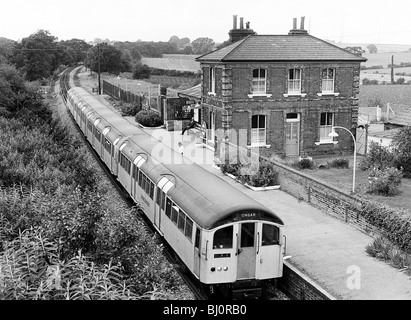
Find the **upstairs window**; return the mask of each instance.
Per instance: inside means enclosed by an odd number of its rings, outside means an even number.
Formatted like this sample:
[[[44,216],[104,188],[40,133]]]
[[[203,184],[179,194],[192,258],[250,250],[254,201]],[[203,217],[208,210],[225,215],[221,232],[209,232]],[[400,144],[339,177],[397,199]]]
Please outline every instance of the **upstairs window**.
[[[288,93],[301,93],[301,69],[289,69],[288,76]]]
[[[252,116],[251,137],[251,145],[254,146],[266,145],[266,116],[264,115],[256,115]]]
[[[209,69],[210,73],[209,74],[209,93],[214,93],[215,95],[216,89],[215,91],[216,86],[215,75],[215,68],[211,67]]]
[[[266,70],[264,69],[254,69],[253,72],[252,89],[252,93],[255,94],[266,94]]]
[[[332,131],[332,130],[334,123],[334,115],[333,113],[325,112],[326,113],[321,113],[320,120],[320,141],[323,142],[332,142],[333,138],[328,136]]]
[[[335,73],[335,69],[333,68],[324,68],[326,69],[322,69],[322,75],[321,73],[322,83],[322,92],[329,93],[333,93],[334,91]]]

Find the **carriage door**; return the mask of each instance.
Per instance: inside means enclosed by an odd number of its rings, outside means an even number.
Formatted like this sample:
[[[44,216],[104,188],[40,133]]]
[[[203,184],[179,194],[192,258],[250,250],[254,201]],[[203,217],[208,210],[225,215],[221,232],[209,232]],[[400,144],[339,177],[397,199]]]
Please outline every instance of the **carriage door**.
[[[289,113],[287,114],[286,123],[285,139],[286,141],[286,156],[298,156],[299,154],[299,148],[300,122],[300,118],[298,113]]]
[[[237,264],[237,279],[244,279],[255,278],[256,258],[256,242],[255,238],[256,230],[256,223],[252,222],[242,222],[239,226],[237,237],[237,253],[238,257]]]
[[[201,247],[200,249],[201,241],[201,230],[197,225],[196,227],[195,241],[194,252],[194,269],[193,271],[196,277],[200,278],[200,273],[201,255]]]
[[[166,200],[166,196],[167,192],[175,185],[167,178],[163,176],[159,181],[157,185],[156,195],[156,199],[154,207],[154,224],[161,234],[163,234],[163,228],[164,230],[162,217],[164,216],[166,206],[165,204]]]

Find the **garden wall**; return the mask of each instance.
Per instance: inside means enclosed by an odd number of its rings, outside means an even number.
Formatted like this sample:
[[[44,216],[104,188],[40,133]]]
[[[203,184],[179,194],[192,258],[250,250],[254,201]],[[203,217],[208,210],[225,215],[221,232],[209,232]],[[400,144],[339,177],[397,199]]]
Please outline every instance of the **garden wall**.
[[[272,159],[260,155],[260,158],[264,159],[272,163],[278,172],[279,183],[282,190],[301,200],[306,201],[322,211],[356,227],[361,230],[373,236],[383,235],[383,231],[370,223],[361,215],[363,208],[367,206],[368,202],[354,195],[350,195],[335,187],[328,185],[317,179]],[[250,151],[242,150],[238,151],[250,155]],[[230,147],[236,148],[238,147],[230,143]]]

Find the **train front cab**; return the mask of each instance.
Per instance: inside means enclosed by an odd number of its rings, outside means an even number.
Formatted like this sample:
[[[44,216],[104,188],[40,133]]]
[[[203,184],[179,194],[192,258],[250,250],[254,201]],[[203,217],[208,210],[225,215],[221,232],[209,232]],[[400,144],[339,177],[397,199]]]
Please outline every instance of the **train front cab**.
[[[221,226],[211,230],[203,230],[201,238],[201,248],[198,248],[201,253],[198,260],[199,267],[194,267],[200,270],[200,280],[204,283],[208,284],[235,283],[233,287],[238,287],[238,292],[243,292],[241,285],[248,286],[254,281],[278,278],[282,276],[283,268],[284,241],[283,238],[283,225],[267,221],[255,220],[245,220]],[[237,292],[233,289],[233,296]],[[199,247],[200,242],[194,246]]]

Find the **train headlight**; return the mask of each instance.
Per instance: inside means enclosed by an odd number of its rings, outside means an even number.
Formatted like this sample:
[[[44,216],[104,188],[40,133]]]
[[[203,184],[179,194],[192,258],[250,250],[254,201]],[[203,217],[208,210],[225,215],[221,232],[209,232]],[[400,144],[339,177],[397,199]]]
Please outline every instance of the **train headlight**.
[[[222,271],[222,267],[218,267],[217,269],[218,271]]]
[[[222,268],[224,269],[222,270],[227,271],[228,269],[228,267],[226,266]]]

